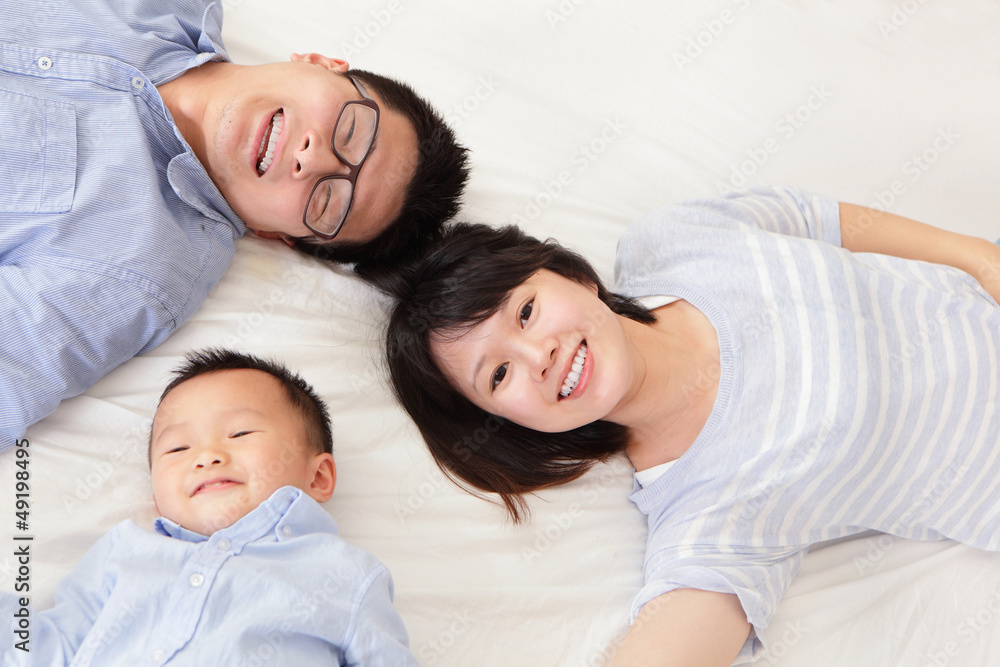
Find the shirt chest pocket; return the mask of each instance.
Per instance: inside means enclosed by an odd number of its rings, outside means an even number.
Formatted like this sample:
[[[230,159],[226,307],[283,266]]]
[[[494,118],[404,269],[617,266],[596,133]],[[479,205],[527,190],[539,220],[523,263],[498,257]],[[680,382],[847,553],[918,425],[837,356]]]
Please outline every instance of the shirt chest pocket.
[[[70,210],[73,200],[77,165],[76,142],[76,117],[74,105],[0,89],[0,213],[58,213]]]

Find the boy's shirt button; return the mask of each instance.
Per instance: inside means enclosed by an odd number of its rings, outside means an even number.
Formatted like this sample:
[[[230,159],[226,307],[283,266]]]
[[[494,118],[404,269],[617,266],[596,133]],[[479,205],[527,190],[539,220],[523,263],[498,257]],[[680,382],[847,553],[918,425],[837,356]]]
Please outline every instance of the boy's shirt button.
[[[230,540],[223,538],[218,541],[217,545],[220,550],[224,551],[229,549],[230,545]]]
[[[201,586],[204,582],[204,576],[199,573],[195,573],[190,576],[189,581],[192,587],[197,587]]]

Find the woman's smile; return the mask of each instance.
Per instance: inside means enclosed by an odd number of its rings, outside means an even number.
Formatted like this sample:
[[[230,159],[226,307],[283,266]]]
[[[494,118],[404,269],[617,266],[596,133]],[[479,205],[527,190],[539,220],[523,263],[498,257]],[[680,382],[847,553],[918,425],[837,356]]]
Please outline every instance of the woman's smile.
[[[634,382],[631,350],[621,320],[598,298],[595,287],[543,269],[512,290],[502,308],[487,319],[459,335],[438,337],[431,346],[435,359],[460,392],[480,408],[536,430],[547,432],[567,431],[608,417],[628,395]]]

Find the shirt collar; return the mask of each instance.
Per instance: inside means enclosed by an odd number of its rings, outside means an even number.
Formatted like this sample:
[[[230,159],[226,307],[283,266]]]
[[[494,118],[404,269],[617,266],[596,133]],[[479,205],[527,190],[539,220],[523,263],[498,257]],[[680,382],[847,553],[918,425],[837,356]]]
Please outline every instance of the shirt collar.
[[[153,530],[159,534],[193,543],[214,540],[226,539],[234,546],[239,546],[272,532],[278,542],[310,533],[324,532],[335,535],[340,534],[335,521],[317,502],[297,488],[286,486],[277,490],[266,500],[231,526],[208,536],[187,529],[165,517],[157,517],[153,523]]]
[[[187,143],[180,134],[179,130],[174,130],[186,150],[170,160],[167,169],[167,178],[178,197],[210,219],[229,224],[233,227],[239,236],[245,234],[246,226],[222,195],[209,176],[206,170]]]
[[[168,180],[177,195],[188,204],[210,219],[230,224],[241,237],[246,231],[245,225],[222,195],[174,123],[174,133],[186,151],[175,156],[169,163],[167,169]],[[220,3],[211,3],[206,8],[202,16],[201,30],[197,42],[197,51],[182,70],[176,76],[210,61],[231,61],[222,41],[222,27],[223,9]],[[170,114],[164,103],[163,112],[170,119]]]

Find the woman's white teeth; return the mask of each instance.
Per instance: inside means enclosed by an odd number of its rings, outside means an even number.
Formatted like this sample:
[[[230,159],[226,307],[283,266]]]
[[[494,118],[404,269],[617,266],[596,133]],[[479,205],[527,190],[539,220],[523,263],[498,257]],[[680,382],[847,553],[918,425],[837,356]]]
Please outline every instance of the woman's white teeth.
[[[571,369],[566,378],[562,386],[560,393],[561,398],[569,396],[576,387],[580,379],[582,371],[587,354],[587,348],[586,343],[583,343],[578,350],[572,364]]]
[[[273,162],[274,152],[283,124],[283,111],[278,111],[272,117],[270,133],[266,133],[262,139],[258,154],[258,164],[257,169],[259,174],[263,175]]]

